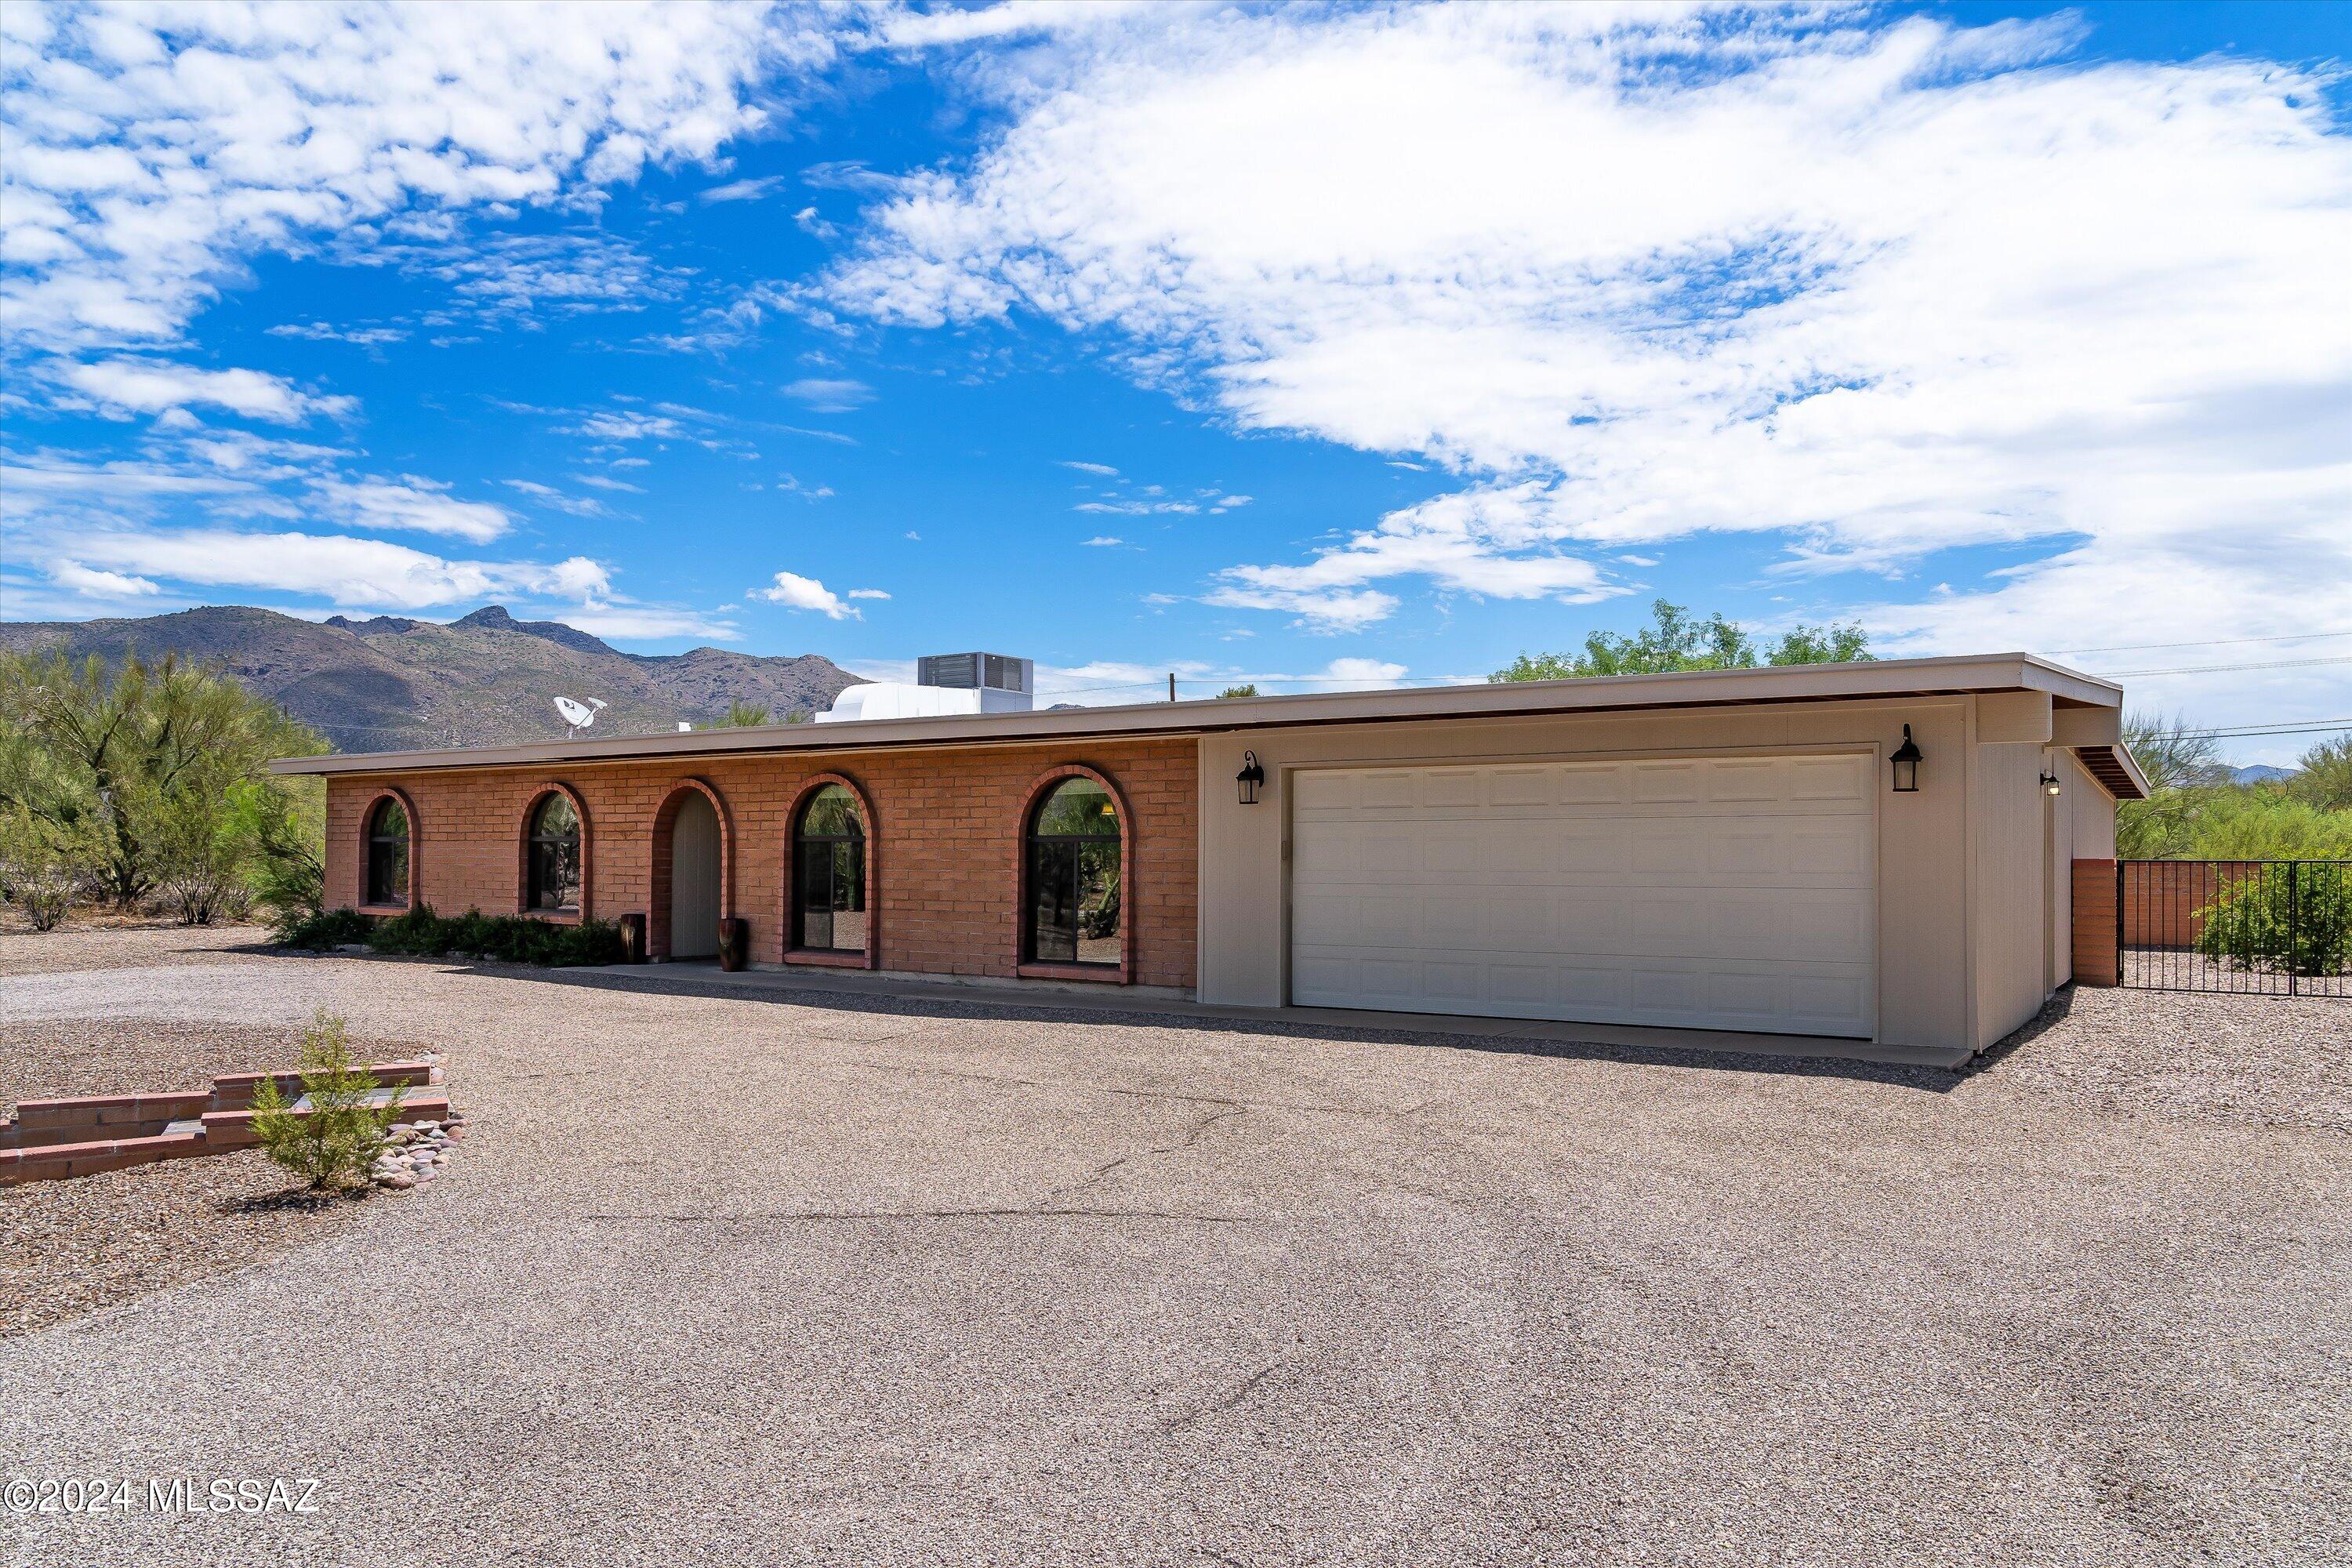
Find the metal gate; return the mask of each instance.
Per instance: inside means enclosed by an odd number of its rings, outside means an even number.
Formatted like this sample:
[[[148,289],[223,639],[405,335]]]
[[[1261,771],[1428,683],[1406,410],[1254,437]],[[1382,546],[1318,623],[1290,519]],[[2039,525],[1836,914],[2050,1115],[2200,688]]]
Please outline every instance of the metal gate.
[[[2148,989],[2352,998],[2352,861],[2118,860],[2116,906],[2121,985]]]

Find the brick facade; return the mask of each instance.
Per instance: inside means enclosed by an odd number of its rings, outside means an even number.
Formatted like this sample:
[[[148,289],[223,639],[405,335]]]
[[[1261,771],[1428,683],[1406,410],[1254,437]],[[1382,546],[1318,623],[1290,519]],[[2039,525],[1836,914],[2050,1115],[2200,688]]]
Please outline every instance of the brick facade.
[[[2072,862],[2072,935],[2074,980],[2080,986],[2115,986],[2120,980],[2116,909],[2116,862],[2111,859],[2076,859]]]
[[[441,912],[517,913],[524,814],[552,785],[573,795],[583,819],[583,914],[610,921],[633,910],[653,915],[661,810],[681,786],[700,784],[723,805],[724,904],[747,921],[755,962],[784,962],[791,811],[811,781],[835,774],[853,784],[872,812],[873,857],[868,900],[882,970],[1011,978],[1019,961],[1018,887],[1024,808],[1043,776],[1075,765],[1101,774],[1126,805],[1130,891],[1124,908],[1129,933],[1129,981],[1190,990],[1195,984],[1198,777],[1194,742],[1184,739],[745,757],[682,757],[657,762],[530,768],[437,769],[390,774],[335,775],[329,778],[327,897],[330,908],[357,905],[362,873],[361,814],[391,785],[412,805],[412,874],[421,900]]]

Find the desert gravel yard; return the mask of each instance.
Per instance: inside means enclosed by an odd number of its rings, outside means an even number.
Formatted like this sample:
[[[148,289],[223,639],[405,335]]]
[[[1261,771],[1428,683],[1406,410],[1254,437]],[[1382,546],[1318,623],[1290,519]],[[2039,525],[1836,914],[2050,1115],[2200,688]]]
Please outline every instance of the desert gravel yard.
[[[1,939],[0,1031],[87,1028],[121,1050],[126,1023],[275,1029],[334,1005],[360,1036],[445,1048],[469,1142],[431,1189],[373,1197],[317,1237],[0,1342],[0,1467],[12,1475],[130,1478],[140,1490],[128,1512],[8,1520],[16,1563],[2326,1563],[2352,1560],[2352,1005],[2083,992],[1972,1075],[1665,1055],[903,999],[697,994],[445,963],[192,952],[164,932],[69,973],[40,973],[33,937]],[[315,1513],[215,1514],[150,1510],[146,1478],[319,1478]]]

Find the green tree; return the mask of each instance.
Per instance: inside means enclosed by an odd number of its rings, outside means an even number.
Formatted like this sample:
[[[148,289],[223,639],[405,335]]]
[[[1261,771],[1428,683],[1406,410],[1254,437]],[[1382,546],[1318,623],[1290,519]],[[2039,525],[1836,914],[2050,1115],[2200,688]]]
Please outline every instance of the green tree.
[[[2124,716],[2121,737],[2150,784],[2148,799],[2119,803],[2116,826],[2117,856],[2134,859],[2179,858],[2193,854],[2201,819],[2210,813],[2214,793],[2228,785],[2231,775],[2221,761],[2218,741],[2193,729],[2182,715],[2137,711]]]
[[[1867,636],[1858,623],[1832,624],[1817,627],[1800,623],[1782,635],[1766,652],[1765,663],[1773,666],[1873,661],[1875,656],[1867,651]]]
[[[1519,655],[1511,666],[1488,677],[1492,682],[1507,682],[1753,668],[1760,662],[1758,647],[1746,632],[1717,612],[1701,619],[1662,597],[1653,602],[1651,623],[1630,636],[1601,631],[1587,634],[1580,652]],[[1866,634],[1855,623],[1821,627],[1795,626],[1762,651],[1761,662],[1776,666],[1870,659]]]
[[[0,788],[14,790],[18,802],[58,822],[87,822],[101,850],[97,880],[120,908],[132,907],[163,879],[194,867],[245,868],[256,849],[241,842],[226,819],[235,810],[235,785],[283,788],[263,767],[273,757],[316,754],[330,749],[321,737],[226,677],[169,656],[152,665],[132,655],[113,670],[95,656],[78,665],[56,655],[0,655],[0,716],[22,736],[0,752]]]
[[[2288,782],[2288,791],[2294,797],[2327,812],[2352,812],[2352,733],[2314,745],[2299,758],[2299,770]]]
[[[1260,692],[1254,683],[1244,683],[1229,687],[1219,692],[1219,700],[1252,699],[1259,696]]]

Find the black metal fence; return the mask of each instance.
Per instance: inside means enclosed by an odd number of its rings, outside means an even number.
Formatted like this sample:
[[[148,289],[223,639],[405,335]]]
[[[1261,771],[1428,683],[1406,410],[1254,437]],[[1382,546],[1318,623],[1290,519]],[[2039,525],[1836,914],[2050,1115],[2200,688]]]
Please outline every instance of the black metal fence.
[[[2117,948],[2123,985],[2151,989],[2352,998],[2352,861],[2176,861],[2121,860],[2116,865]]]

